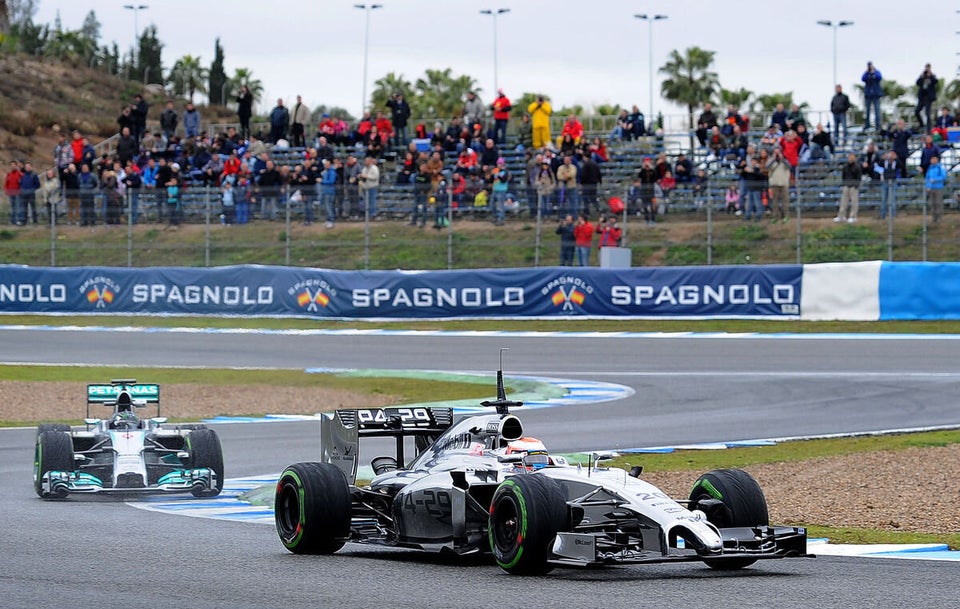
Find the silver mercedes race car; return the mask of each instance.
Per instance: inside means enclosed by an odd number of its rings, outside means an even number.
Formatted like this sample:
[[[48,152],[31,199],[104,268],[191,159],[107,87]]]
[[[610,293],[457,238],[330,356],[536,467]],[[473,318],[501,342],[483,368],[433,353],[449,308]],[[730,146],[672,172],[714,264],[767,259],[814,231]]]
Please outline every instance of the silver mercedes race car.
[[[321,417],[321,462],[296,463],[284,469],[275,492],[275,521],[280,540],[289,551],[299,554],[330,554],[349,541],[463,555],[490,552],[499,566],[511,574],[544,574],[557,565],[582,566],[698,560],[715,569],[742,569],[758,560],[807,556],[805,528],[769,525],[766,501],[757,481],[739,469],[714,470],[698,478],[688,499],[673,499],[640,477],[641,467],[628,471],[600,466],[611,454],[594,454],[587,465],[571,465],[561,456],[549,454],[539,440],[526,436],[521,421],[508,410],[522,403],[507,400],[500,371],[496,400],[482,402],[496,413],[454,419],[452,409],[423,407],[339,410]],[[372,459],[375,476],[368,486],[356,486],[359,439],[374,437],[396,438],[396,454]],[[416,454],[408,463],[404,458],[405,448],[412,445]]]
[[[138,384],[135,380],[121,379],[105,384],[90,384],[87,388],[87,410],[83,429],[74,429],[64,424],[40,424],[37,431],[34,465],[34,484],[37,495],[44,499],[63,498],[72,493],[190,493],[198,497],[216,496],[221,492],[224,478],[222,450],[217,434],[203,425],[182,425],[166,428],[167,419],[160,416],[160,392],[158,384]],[[112,415],[107,418],[90,417],[90,405],[112,408]],[[156,416],[141,419],[134,411],[156,404]]]

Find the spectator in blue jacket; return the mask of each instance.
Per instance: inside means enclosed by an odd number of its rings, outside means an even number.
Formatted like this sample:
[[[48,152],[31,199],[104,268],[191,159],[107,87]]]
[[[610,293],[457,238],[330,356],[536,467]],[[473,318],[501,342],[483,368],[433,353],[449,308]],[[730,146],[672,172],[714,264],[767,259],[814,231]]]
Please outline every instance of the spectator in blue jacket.
[[[879,133],[892,141],[892,149],[897,155],[901,177],[908,177],[906,170],[906,160],[909,155],[909,140],[916,134],[913,130],[907,127],[903,119],[899,119],[894,127]]]
[[[185,107],[183,118],[183,124],[185,132],[185,136],[188,138],[199,136],[201,118],[200,114],[192,102],[188,102]]]
[[[923,174],[925,177],[934,157],[939,158],[941,155],[941,149],[933,142],[933,138],[931,135],[927,135],[921,153],[920,167]]]
[[[862,75],[861,79],[864,84],[865,112],[865,119],[864,128],[869,130],[871,126],[870,119],[872,107],[874,111],[875,123],[878,129],[881,123],[880,100],[883,95],[881,83],[882,79],[882,73],[870,62],[868,62],[866,71]]]
[[[929,204],[933,217],[934,223],[939,223],[942,218],[943,212],[943,195],[947,177],[946,172],[943,167],[939,162],[939,157],[935,155],[931,157],[930,164],[925,174],[925,184]]]
[[[35,202],[36,193],[40,187],[40,181],[30,162],[25,162],[20,180],[20,205],[18,206],[16,224],[20,226],[27,224],[29,219],[33,224],[37,224],[36,200]]]

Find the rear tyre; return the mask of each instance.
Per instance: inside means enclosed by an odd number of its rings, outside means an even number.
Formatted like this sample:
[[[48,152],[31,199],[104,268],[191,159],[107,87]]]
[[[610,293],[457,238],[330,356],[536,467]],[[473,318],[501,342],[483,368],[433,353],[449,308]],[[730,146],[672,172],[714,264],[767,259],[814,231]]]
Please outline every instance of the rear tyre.
[[[211,497],[219,495],[223,487],[224,479],[224,471],[222,451],[219,439],[215,431],[207,429],[199,429],[190,432],[185,438],[186,447],[190,455],[186,467],[193,469],[208,468],[214,472],[216,478],[213,488],[207,489],[196,488],[190,491],[196,497]]]
[[[769,522],[766,500],[758,483],[751,475],[741,469],[720,469],[705,473],[696,481],[690,495],[690,505],[694,506],[702,499],[712,499],[721,501],[724,508],[708,515],[708,520],[718,528],[767,526]],[[744,568],[754,563],[757,559],[745,559],[719,560],[704,559],[705,564],[714,569],[721,570],[736,570]]]
[[[279,477],[275,498],[275,523],[280,540],[289,551],[296,554],[331,554],[342,548],[350,534],[351,510],[351,494],[347,478],[340,469],[330,463],[305,462],[288,466]]]
[[[541,575],[550,572],[554,567],[548,561],[556,535],[565,525],[567,518],[566,497],[557,480],[538,474],[519,474],[509,478],[499,485],[492,499],[488,524],[488,536],[491,550],[498,565],[507,572],[516,575]]]
[[[54,498],[62,498],[66,496],[66,492],[50,493],[44,490],[42,486],[42,479],[45,474],[52,471],[74,472],[74,459],[72,441],[70,434],[63,431],[47,430],[38,434],[35,451],[34,470],[34,485],[36,494],[43,499]]]

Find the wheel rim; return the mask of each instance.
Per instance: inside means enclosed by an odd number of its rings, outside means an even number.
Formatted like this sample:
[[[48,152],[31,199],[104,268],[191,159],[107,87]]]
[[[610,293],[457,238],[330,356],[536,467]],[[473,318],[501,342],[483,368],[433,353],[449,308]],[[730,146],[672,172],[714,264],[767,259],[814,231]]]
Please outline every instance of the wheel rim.
[[[500,497],[495,505],[494,540],[498,549],[506,552],[511,550],[519,544],[521,534],[520,527],[520,514],[517,503],[509,496]]]
[[[283,482],[277,496],[275,509],[277,524],[283,539],[287,541],[292,541],[300,531],[301,515],[300,503],[298,490],[295,485],[288,482]]]

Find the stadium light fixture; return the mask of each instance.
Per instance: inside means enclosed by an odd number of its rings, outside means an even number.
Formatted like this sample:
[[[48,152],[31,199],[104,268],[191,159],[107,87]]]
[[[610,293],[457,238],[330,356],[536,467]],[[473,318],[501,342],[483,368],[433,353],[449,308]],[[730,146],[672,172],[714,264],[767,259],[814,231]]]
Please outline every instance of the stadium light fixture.
[[[479,11],[480,14],[489,15],[493,18],[493,46],[494,68],[494,95],[496,95],[499,90],[498,79],[498,45],[497,26],[498,16],[510,12],[510,8],[498,8],[496,9],[484,9]]]
[[[818,20],[816,24],[832,28],[833,32],[833,85],[838,84],[837,79],[837,32],[839,28],[850,26],[854,25],[854,21],[848,20],[842,20],[835,22],[828,20]]]
[[[132,55],[132,60],[134,63],[137,55],[139,35],[138,20],[138,15],[139,11],[149,9],[149,5],[143,4],[127,4],[122,6],[124,9],[133,11],[134,19],[134,39]]]
[[[669,19],[667,15],[657,14],[652,15],[644,14],[635,14],[634,17],[648,22],[648,35],[649,49],[648,53],[649,63],[649,95],[648,118],[647,123],[648,127],[654,124],[655,116],[653,105],[654,73],[653,70],[653,23],[656,21]]]
[[[354,4],[354,7],[365,11],[365,25],[364,42],[363,65],[362,100],[361,109],[361,117],[366,106],[367,100],[367,78],[368,60],[369,38],[370,14],[373,10],[383,8],[382,4]]]

